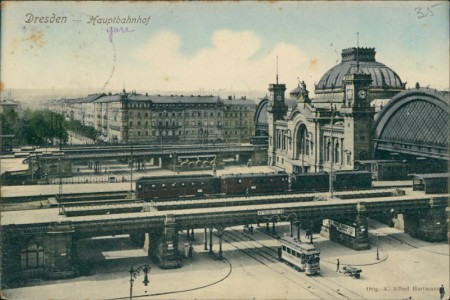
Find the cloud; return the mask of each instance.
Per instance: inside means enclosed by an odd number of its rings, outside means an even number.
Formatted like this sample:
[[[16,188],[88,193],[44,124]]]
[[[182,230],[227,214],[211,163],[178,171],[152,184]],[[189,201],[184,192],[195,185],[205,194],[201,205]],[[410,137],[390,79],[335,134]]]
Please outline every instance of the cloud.
[[[251,93],[260,93],[266,91],[269,84],[275,82],[276,66],[276,57],[279,56],[279,68],[280,78],[287,79],[294,82],[291,86],[296,85],[296,78],[308,68],[309,60],[299,47],[288,43],[280,43],[269,49],[263,48],[261,38],[251,30],[241,31],[219,30],[212,33],[210,46],[199,49],[189,56],[181,52],[181,38],[176,33],[169,31],[161,31],[154,36],[139,49],[134,52],[134,58],[142,63],[141,67],[147,71],[139,71],[139,80],[134,83],[138,89],[169,91],[193,91],[202,90],[209,92],[224,90],[229,92],[238,91],[247,91]]]

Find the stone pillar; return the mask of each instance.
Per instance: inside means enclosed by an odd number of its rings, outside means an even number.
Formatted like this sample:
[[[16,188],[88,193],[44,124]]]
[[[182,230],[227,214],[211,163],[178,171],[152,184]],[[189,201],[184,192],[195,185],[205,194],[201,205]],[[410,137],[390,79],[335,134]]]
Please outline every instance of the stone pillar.
[[[355,238],[352,249],[359,250],[363,250],[370,249],[370,244],[368,234],[367,209],[366,211],[365,203],[361,202],[357,204],[357,210],[355,233]]]
[[[51,226],[50,230],[46,233],[47,241],[44,245],[46,246],[44,250],[45,256],[45,271],[49,279],[60,279],[74,276],[73,257],[74,254],[72,250],[73,244],[73,236],[74,230],[71,223],[56,223]]]
[[[275,234],[276,232],[275,226],[275,222],[272,222],[272,234]]]
[[[430,208],[426,210],[410,211],[404,214],[404,220],[405,232],[413,237],[430,242],[438,242],[447,240],[448,232],[446,214],[446,206],[441,204],[440,205],[436,204],[434,200],[430,198]]]
[[[219,227],[217,228],[219,240],[219,248],[218,259],[223,259],[222,250],[222,239],[224,231],[224,228],[223,227]]]
[[[163,233],[159,246],[160,267],[164,269],[181,267],[181,263],[178,250],[178,231],[176,227],[176,223],[175,219],[173,215],[167,215],[165,221]]]
[[[293,237],[293,223],[291,220],[290,225],[290,237]]]
[[[208,246],[207,245],[208,241],[207,228],[204,228],[204,250],[208,250]]]
[[[15,287],[17,283],[21,282],[21,277],[22,273],[21,266],[21,246],[24,242],[24,237],[16,228],[15,230],[15,225],[9,225],[7,226],[2,226],[0,232],[2,243],[0,243],[1,257],[0,266],[1,286],[3,289]]]
[[[194,228],[192,228],[191,231],[191,236],[190,240],[193,241],[195,240],[194,232]]]
[[[209,252],[211,255],[213,252],[213,229],[211,228],[209,229],[210,237],[210,243],[209,241],[210,245],[209,243],[210,247]]]
[[[340,220],[330,220],[329,234],[330,240],[331,240],[355,250],[365,250],[370,249],[370,245],[368,235],[368,225],[366,216],[367,214],[366,208],[364,202],[357,203],[357,213],[355,219],[353,220],[344,219]]]

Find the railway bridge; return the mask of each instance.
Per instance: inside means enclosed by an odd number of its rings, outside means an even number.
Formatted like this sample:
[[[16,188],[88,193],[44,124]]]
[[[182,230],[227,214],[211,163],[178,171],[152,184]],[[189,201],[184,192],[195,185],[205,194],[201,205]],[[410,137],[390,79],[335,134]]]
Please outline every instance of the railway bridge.
[[[204,167],[211,169],[214,163],[218,169],[223,159],[239,157],[238,158],[241,163],[246,163],[250,160],[255,164],[266,162],[266,148],[249,144],[229,144],[190,145],[141,145],[91,146],[73,147],[61,149],[61,151],[54,153],[48,153],[32,152],[29,157],[23,160],[29,164],[29,170],[35,171],[37,177],[52,176],[70,176],[73,162],[81,162],[88,163],[96,172],[100,172],[103,162],[109,160],[120,160],[132,164],[135,169],[139,170],[143,168],[145,162],[150,160],[164,168],[176,171],[185,168],[189,170]]]
[[[2,212],[1,235],[3,247],[1,251],[2,285],[6,287],[21,279],[30,277],[63,278],[77,275],[79,261],[77,242],[82,239],[97,236],[127,234],[141,246],[148,251],[148,255],[157,261],[161,268],[175,268],[181,266],[178,250],[178,235],[180,230],[205,229],[205,251],[207,246],[209,227],[209,251],[213,249],[213,230],[217,231],[219,246],[218,256],[222,255],[222,236],[225,228],[231,226],[265,223],[268,229],[271,222],[274,229],[277,222],[291,222],[291,231],[293,225],[310,224],[324,220],[322,229],[331,239],[354,249],[362,250],[369,248],[367,217],[377,216],[383,214],[401,213],[404,215],[405,231],[415,237],[429,241],[441,241],[447,238],[447,220],[446,211],[448,194],[425,195],[414,191],[411,195],[396,195],[384,197],[349,199],[331,199],[323,201],[295,202],[285,202],[280,198],[280,203],[238,206],[183,209],[160,211],[148,207],[136,212],[120,213],[105,213],[94,215],[79,215],[69,216],[57,208]],[[251,196],[256,199],[262,196]]]

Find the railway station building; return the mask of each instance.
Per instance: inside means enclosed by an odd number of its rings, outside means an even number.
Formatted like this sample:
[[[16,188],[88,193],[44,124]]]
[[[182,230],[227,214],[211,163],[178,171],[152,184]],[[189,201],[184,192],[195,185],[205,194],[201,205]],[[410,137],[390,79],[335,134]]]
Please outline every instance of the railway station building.
[[[354,48],[342,50],[342,61],[325,73],[314,87],[315,97],[311,99],[306,85],[302,81],[286,96],[286,85],[278,82],[269,85],[270,96],[259,103],[255,117],[256,135],[268,137],[268,164],[285,170],[289,173],[301,173],[358,169],[360,163],[376,159],[397,160],[414,166],[413,173],[427,167],[427,172],[446,172],[448,162],[448,93],[420,87],[418,83],[411,89],[406,89],[406,84],[394,70],[376,60],[374,48]]]

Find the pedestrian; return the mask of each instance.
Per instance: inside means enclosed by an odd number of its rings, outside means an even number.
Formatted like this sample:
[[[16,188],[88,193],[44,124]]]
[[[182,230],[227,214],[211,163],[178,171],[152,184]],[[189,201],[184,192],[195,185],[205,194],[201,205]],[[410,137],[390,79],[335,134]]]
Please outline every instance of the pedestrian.
[[[189,258],[192,258],[193,254],[193,247],[191,243],[190,242],[189,247],[188,254]]]
[[[445,290],[443,285],[442,284],[439,290],[440,295],[440,299],[443,299],[445,295]]]
[[[340,272],[340,269],[339,271],[340,267],[340,263],[339,259],[337,259],[336,268],[336,272]]]
[[[253,227],[251,224],[249,228],[250,234],[254,235],[253,234]]]
[[[188,258],[189,252],[189,245],[190,244],[186,243],[184,245],[184,257],[187,258]]]

